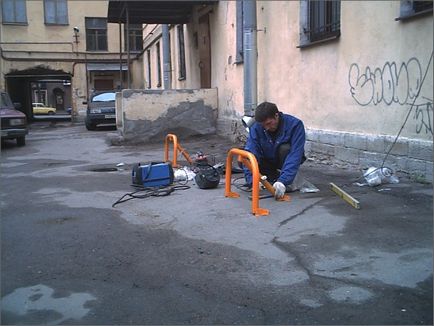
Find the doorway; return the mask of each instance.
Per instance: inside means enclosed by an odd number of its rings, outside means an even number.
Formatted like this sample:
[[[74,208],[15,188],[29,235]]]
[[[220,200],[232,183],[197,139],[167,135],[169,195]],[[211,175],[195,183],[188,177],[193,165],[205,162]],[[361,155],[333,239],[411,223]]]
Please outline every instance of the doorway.
[[[114,83],[113,79],[95,79],[94,82],[94,87],[95,91],[112,90],[114,89]]]

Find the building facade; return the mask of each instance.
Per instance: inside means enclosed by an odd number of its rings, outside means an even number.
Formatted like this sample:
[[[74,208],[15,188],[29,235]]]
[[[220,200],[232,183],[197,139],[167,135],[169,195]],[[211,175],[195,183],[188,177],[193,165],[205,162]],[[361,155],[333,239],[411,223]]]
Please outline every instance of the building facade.
[[[275,102],[281,111],[296,116],[304,121],[308,136],[307,149],[310,156],[363,167],[383,165],[417,174],[432,182],[433,171],[433,28],[432,1],[255,1],[254,28],[246,27],[246,9],[242,1],[220,1],[207,6],[196,6],[187,25],[169,25],[171,65],[170,74],[171,88],[218,88],[218,130],[224,134],[238,135],[241,125],[240,120],[250,109],[245,97],[248,78],[254,77],[254,104],[266,101]],[[143,61],[145,84],[149,89],[161,89],[162,57],[161,25],[147,25],[144,29],[144,52]],[[252,45],[256,54],[246,57]],[[257,59],[253,66],[245,61]],[[246,78],[245,69],[253,70]]]
[[[129,33],[130,54],[129,67],[127,66],[126,39],[125,25],[107,23],[108,1],[35,0],[1,0],[0,45],[1,49],[0,68],[0,88],[5,89],[9,92],[14,102],[19,102],[29,119],[33,118],[32,103],[37,102],[57,108],[57,114],[72,112],[72,118],[78,120],[85,118],[87,97],[95,90],[121,89],[127,87],[142,87],[142,61],[140,57],[142,49],[142,29],[132,29]]]

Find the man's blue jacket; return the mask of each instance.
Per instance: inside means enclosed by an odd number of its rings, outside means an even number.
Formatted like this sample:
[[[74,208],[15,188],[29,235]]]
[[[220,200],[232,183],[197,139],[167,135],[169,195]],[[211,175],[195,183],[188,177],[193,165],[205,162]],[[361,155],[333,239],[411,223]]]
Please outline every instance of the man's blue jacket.
[[[264,159],[277,164],[277,150],[280,144],[285,143],[289,143],[291,147],[289,153],[284,161],[278,181],[282,182],[286,186],[292,183],[297,173],[304,154],[305,134],[304,126],[302,121],[295,117],[287,114],[279,113],[280,121],[277,137],[274,141],[267,131],[264,129],[260,123],[256,122],[251,126],[245,149],[254,154],[259,164],[263,158]],[[249,169],[244,167],[245,180],[247,184],[252,184],[252,175]]]

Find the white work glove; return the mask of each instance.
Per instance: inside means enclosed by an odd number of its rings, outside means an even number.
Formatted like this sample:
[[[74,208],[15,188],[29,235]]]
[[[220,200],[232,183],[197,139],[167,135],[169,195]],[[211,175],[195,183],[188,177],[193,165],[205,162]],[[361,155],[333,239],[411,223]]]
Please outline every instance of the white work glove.
[[[285,193],[286,189],[285,185],[282,183],[278,181],[273,184],[273,188],[275,189],[275,198],[278,199],[283,197]]]

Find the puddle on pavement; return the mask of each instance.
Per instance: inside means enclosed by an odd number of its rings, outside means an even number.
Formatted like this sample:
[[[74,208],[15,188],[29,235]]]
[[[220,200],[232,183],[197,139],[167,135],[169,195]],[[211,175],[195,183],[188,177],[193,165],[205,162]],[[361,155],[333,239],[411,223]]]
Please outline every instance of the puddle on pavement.
[[[89,301],[97,299],[89,293],[73,293],[67,297],[53,297],[54,289],[44,285],[39,284],[34,286],[16,289],[11,293],[3,297],[1,301],[3,322],[14,323],[48,324],[55,325],[70,319],[80,320],[91,310],[83,306]],[[9,318],[15,320],[7,320],[9,315]]]
[[[122,171],[126,169],[125,164],[119,163],[121,164],[115,163],[108,163],[106,164],[95,164],[84,166],[82,166],[75,169],[79,171],[102,172],[113,172]]]
[[[67,222],[74,221],[78,219],[77,217],[61,217],[59,218],[55,218],[45,219],[41,221],[37,222],[37,224],[63,224]]]
[[[111,172],[118,171],[118,169],[116,168],[107,167],[104,167],[100,168],[96,168],[90,169],[90,171],[95,172]]]
[[[318,308],[322,306],[322,304],[316,300],[308,299],[303,299],[299,301],[301,302],[300,303],[311,308]]]
[[[340,287],[328,292],[330,296],[335,301],[351,303],[356,304],[360,304],[365,301],[371,298],[373,295],[371,292],[365,289],[357,287],[348,286],[346,287]]]

